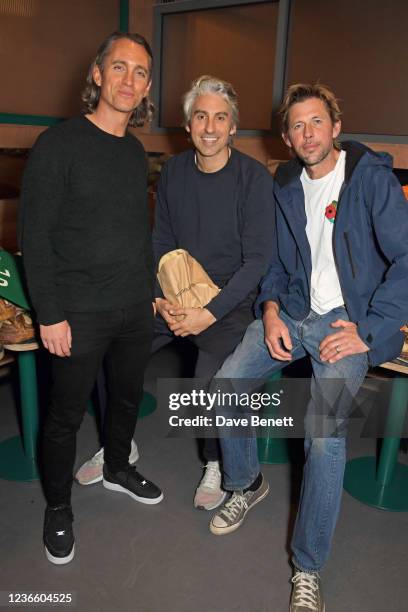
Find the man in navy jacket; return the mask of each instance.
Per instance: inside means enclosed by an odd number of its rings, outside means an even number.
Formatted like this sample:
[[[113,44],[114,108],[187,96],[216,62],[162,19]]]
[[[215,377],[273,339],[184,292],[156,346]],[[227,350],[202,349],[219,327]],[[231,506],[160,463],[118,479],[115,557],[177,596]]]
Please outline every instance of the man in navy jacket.
[[[399,184],[392,173],[391,158],[386,154],[378,154],[356,142],[338,143],[337,138],[341,130],[340,111],[334,93],[326,86],[297,84],[289,87],[281,109],[284,141],[295,155],[294,159],[280,166],[275,176],[276,216],[276,234],[275,251],[269,271],[263,280],[257,303],[257,320],[250,325],[242,342],[217,373],[216,378],[264,378],[279,370],[287,364],[307,355],[312,365],[311,397],[305,422],[305,462],[300,502],[292,540],[293,586],[290,608],[291,612],[324,611],[319,572],[328,557],[340,506],[345,460],[345,429],[352,401],[364,379],[368,367],[396,357],[404,340],[400,329],[408,316],[408,207]],[[260,472],[255,438],[238,439],[231,437],[221,439],[225,488],[232,491],[232,496],[211,519],[210,530],[217,535],[233,532],[241,525],[248,510],[268,494],[268,485]],[[325,437],[313,436],[311,425],[322,389],[335,416],[335,424],[343,427]]]

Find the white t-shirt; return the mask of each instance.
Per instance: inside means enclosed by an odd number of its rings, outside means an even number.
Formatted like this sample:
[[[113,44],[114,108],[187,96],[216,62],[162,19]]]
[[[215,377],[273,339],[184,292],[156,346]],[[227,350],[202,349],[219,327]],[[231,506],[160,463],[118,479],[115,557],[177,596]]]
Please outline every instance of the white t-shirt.
[[[311,309],[321,315],[345,303],[342,294],[333,254],[332,237],[338,199],[341,187],[344,181],[346,151],[341,151],[335,167],[331,172],[319,179],[311,179],[304,168],[300,177],[304,192],[305,200],[305,208],[307,220],[306,231],[311,250],[312,264],[311,289]]]

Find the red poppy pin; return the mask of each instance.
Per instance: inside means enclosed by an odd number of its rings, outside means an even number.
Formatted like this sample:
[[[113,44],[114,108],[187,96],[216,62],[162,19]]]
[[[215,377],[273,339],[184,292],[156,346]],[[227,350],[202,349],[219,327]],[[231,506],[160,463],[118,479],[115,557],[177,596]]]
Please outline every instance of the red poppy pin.
[[[334,224],[337,210],[337,206],[338,202],[334,200],[326,207],[325,212],[325,216],[330,222]]]

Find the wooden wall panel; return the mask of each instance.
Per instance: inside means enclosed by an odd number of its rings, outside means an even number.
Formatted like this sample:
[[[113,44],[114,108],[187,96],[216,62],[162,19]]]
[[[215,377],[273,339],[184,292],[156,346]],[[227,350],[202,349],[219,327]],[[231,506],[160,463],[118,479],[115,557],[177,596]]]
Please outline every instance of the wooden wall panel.
[[[407,40],[408,0],[341,0],[329,2],[325,0],[292,0],[292,23],[289,48],[288,83],[319,81],[331,86],[340,99],[343,112],[343,133],[357,133],[398,135],[408,136],[408,114],[407,110],[408,90],[407,68],[408,64]]]
[[[271,124],[272,94],[273,84],[278,7],[277,3],[249,5],[166,15],[163,20],[162,75],[162,91],[160,125],[164,127],[179,127],[182,123],[181,98],[193,80],[203,74],[212,74],[232,83],[238,93],[241,119],[240,124],[241,129],[269,129]]]
[[[80,97],[89,65],[95,55],[97,47],[106,36],[119,27],[119,0],[31,0],[23,3],[17,0],[13,3],[0,1],[0,64],[2,68],[2,85],[0,91],[0,112],[7,113],[66,117],[76,114],[81,107]],[[27,10],[22,12],[12,8],[21,6]]]
[[[152,44],[153,36],[153,8],[156,3],[155,0],[129,0],[129,31],[138,33],[144,36],[150,44]]]
[[[118,27],[119,15],[119,0],[26,0],[14,4],[26,7],[26,15],[5,13],[1,8],[12,3],[0,1],[0,62],[3,67],[0,94],[0,112],[17,112],[17,103],[22,108],[28,101],[36,103],[39,114],[47,114],[46,106],[36,101],[38,92],[45,104],[53,102],[55,115],[72,114],[77,111],[80,92],[88,63],[95,53],[96,47],[105,35]],[[336,4],[321,0],[295,0],[296,5],[304,6],[303,19],[312,26],[307,37],[301,39],[304,59],[313,67],[311,50],[313,40],[319,33],[320,55],[335,51],[338,65],[344,70],[350,68],[350,64],[345,64],[343,51],[354,28],[354,20],[347,13],[338,15],[327,32],[316,32],[320,12],[329,8],[337,11]],[[387,38],[391,22],[383,19],[380,25],[372,22],[374,11],[366,11],[365,34],[376,43],[367,55],[357,58],[370,71],[377,71],[376,80],[381,96],[380,101],[374,104],[367,93],[359,98],[365,114],[369,113],[383,113],[382,99],[387,101],[390,96],[386,83],[406,87],[405,73],[395,72],[394,66],[404,55],[395,57],[391,55],[392,44],[384,54],[383,63],[387,71],[385,77],[378,72],[379,65],[373,61],[375,46],[382,46],[382,39]],[[35,70],[43,71],[39,78],[45,78],[45,84],[34,96],[32,89],[27,95],[24,82],[31,79],[30,53],[25,52],[19,32],[20,27],[27,28],[30,18],[29,12],[50,5],[55,14],[60,16],[51,23],[47,21],[54,45],[50,48],[46,42],[46,52],[41,52],[44,42],[39,36],[34,41]],[[270,137],[236,138],[235,146],[265,163],[270,159],[285,159],[288,154],[281,140]],[[175,153],[188,147],[184,133],[151,134],[147,128],[135,130],[148,151]],[[0,125],[0,148],[30,148],[44,127],[9,125]],[[151,43],[153,32],[153,7],[156,0],[130,0],[129,30],[141,32]],[[408,145],[401,144],[367,143],[374,149],[387,151],[393,155],[395,168],[408,168]],[[69,6],[71,11],[79,10],[82,16],[75,31],[68,32],[68,23],[62,16],[64,6]],[[72,77],[70,87],[59,85],[60,71],[49,68],[48,61],[59,60]],[[391,4],[380,1],[384,7],[392,5],[402,29],[408,18],[403,19],[408,3],[404,0],[394,0]],[[344,127],[348,130],[349,100],[354,90],[341,92],[342,105],[345,110]],[[262,97],[264,90],[262,85],[254,87],[250,74],[245,74],[246,88],[258,97]],[[87,59],[77,60],[77,46],[82,46]],[[347,1],[354,16],[355,0],[341,0],[342,7]],[[64,103],[66,113],[54,104],[56,96]],[[403,38],[398,34],[396,44],[406,41],[405,31]],[[360,82],[358,77],[355,83],[355,91],[359,92]],[[373,7],[378,4],[379,0],[368,0]],[[293,62],[302,60],[298,53],[297,58],[291,58],[293,69]],[[403,99],[406,119],[406,94]],[[13,103],[5,107],[6,98]],[[59,43],[65,39],[62,52]],[[306,10],[314,6],[316,10]],[[357,131],[362,131],[360,124]]]

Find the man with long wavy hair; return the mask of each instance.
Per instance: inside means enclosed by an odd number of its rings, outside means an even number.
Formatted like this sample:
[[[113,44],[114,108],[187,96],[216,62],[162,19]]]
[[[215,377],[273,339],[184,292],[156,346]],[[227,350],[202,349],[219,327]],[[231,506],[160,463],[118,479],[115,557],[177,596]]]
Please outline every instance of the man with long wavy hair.
[[[30,155],[25,174],[22,199],[21,242],[30,295],[38,317],[42,342],[51,355],[53,376],[50,408],[45,423],[42,449],[44,490],[47,502],[44,525],[44,541],[47,558],[53,563],[62,564],[71,561],[74,555],[74,537],[72,527],[71,491],[76,438],[97,373],[104,357],[107,365],[110,399],[106,416],[104,486],[111,490],[126,493],[139,502],[155,505],[164,497],[159,488],[139,474],[127,461],[142,391],[144,370],[150,352],[153,324],[152,292],[153,288],[153,261],[146,200],[147,168],[145,153],[140,142],[127,131],[127,125],[142,125],[153,111],[148,96],[151,83],[152,52],[144,38],[136,34],[114,33],[103,42],[90,69],[83,97],[87,112],[53,127],[40,136]]]

